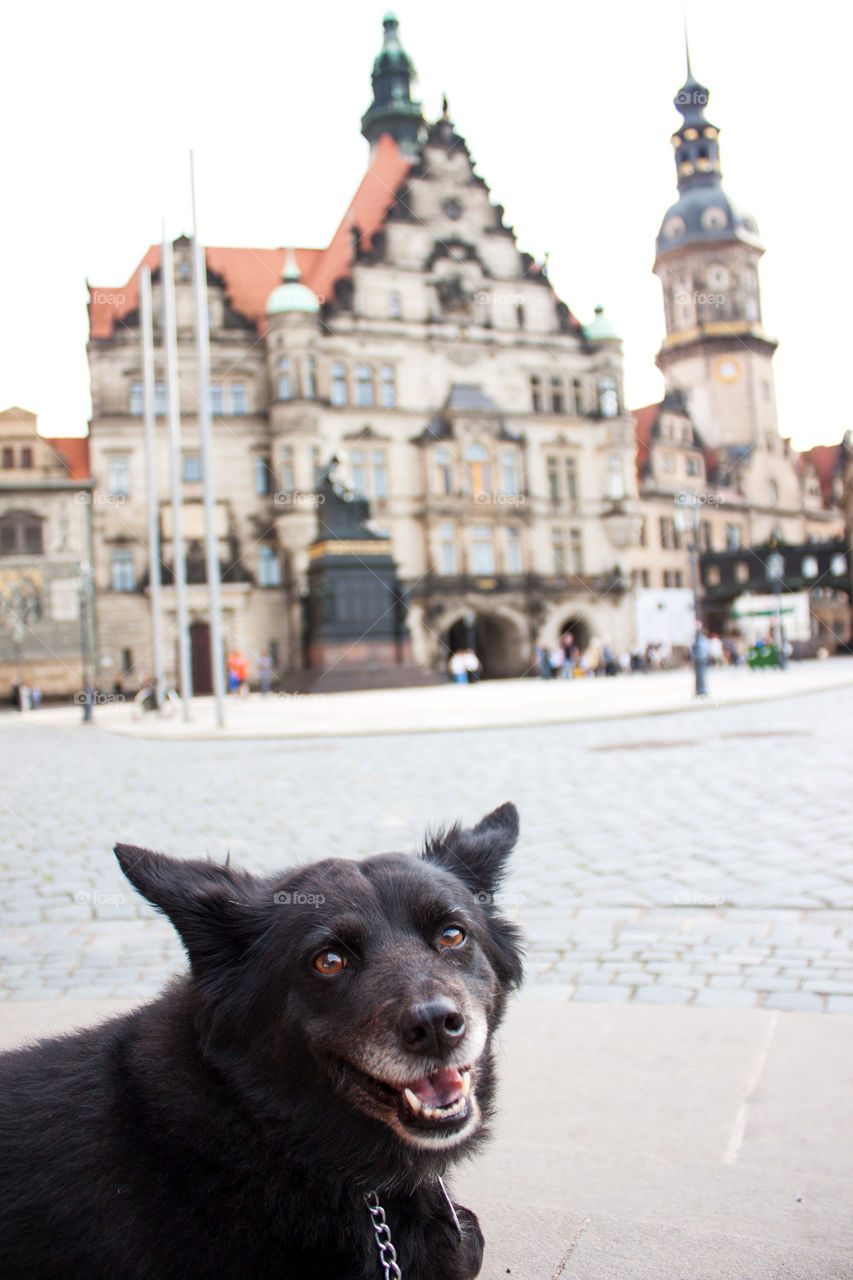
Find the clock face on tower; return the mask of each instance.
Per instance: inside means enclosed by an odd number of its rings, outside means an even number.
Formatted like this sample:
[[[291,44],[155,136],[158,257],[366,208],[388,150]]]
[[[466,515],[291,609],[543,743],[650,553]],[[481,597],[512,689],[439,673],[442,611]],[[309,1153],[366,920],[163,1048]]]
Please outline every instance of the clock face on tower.
[[[668,239],[674,239],[682,235],[685,229],[685,221],[678,215],[672,215],[665,223],[663,229],[663,234]]]
[[[732,356],[723,356],[717,362],[715,368],[715,375],[718,380],[725,384],[732,384],[738,381],[741,371],[738,361]]]

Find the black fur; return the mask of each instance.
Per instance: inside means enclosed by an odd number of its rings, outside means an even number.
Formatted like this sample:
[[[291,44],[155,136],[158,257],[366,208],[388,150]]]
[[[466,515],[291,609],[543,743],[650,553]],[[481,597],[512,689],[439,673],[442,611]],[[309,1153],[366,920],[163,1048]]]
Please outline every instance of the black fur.
[[[493,1104],[494,1080],[490,1037],[503,1012],[506,995],[522,979],[518,931],[501,917],[492,899],[519,831],[517,812],[507,803],[469,830],[455,828],[431,836],[420,859],[390,853],[356,863],[333,858],[260,880],[235,869],[119,845],[115,851],[126,877],[173,922],[187,950],[191,968],[153,1003],[99,1027],[4,1055],[0,1065],[0,1273],[7,1280],[380,1280],[383,1274],[363,1196],[374,1189],[384,1207],[404,1280],[471,1280],[479,1273],[483,1243],[474,1214],[459,1207],[464,1237],[458,1237],[436,1178],[482,1141]],[[441,1143],[454,1122],[410,1117],[399,1084],[459,1078],[479,1036],[485,1047],[473,1066],[469,1117],[458,1120],[458,1143],[433,1150],[419,1144],[428,1125],[444,1126]],[[431,1002],[443,1000],[460,1015],[435,1024],[455,1037],[453,1049],[407,1040],[400,1029]],[[348,963],[337,975],[318,972],[314,959],[332,948]]]

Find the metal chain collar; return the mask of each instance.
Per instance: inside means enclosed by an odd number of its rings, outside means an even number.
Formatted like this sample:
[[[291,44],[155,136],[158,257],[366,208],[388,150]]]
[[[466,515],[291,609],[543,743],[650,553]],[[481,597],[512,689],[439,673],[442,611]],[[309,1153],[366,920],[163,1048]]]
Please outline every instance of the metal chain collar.
[[[402,1280],[402,1275],[396,1257],[396,1252],[392,1243],[390,1231],[385,1218],[385,1212],[379,1201],[376,1191],[370,1191],[364,1195],[365,1204],[371,1216],[380,1261],[384,1274],[384,1280]],[[449,1207],[454,1225],[461,1241],[463,1234],[455,1208],[445,1186],[443,1179],[439,1177],[438,1182]]]
[[[379,1201],[375,1191],[370,1191],[364,1197],[367,1208],[370,1213],[381,1265],[383,1269],[385,1280],[402,1280],[402,1274],[396,1260],[396,1252],[391,1240],[390,1230],[386,1222],[384,1210]]]

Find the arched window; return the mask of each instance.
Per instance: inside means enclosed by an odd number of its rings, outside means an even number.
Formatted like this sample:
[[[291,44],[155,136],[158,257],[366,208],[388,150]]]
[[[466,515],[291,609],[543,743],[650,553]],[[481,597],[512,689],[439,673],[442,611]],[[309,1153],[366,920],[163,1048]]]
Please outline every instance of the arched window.
[[[469,445],[465,448],[463,456],[466,466],[466,473],[467,491],[474,497],[486,494],[489,490],[489,453],[485,446],[475,443]]]
[[[290,362],[288,357],[280,357],[278,364],[278,398],[281,400],[289,400],[292,396],[292,384],[290,366]]]
[[[43,520],[38,516],[29,512],[11,511],[0,518],[0,555],[20,555],[43,554]]]
[[[356,404],[361,407],[368,407],[374,404],[373,384],[373,375],[372,368],[365,364],[357,364],[355,372],[355,378]]]

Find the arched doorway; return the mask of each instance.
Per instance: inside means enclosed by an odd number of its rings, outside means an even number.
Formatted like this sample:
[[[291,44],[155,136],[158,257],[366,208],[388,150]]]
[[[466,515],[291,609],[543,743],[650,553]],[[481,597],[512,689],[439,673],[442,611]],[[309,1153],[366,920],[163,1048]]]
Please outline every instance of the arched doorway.
[[[529,666],[529,657],[526,650],[526,638],[522,629],[509,618],[496,614],[476,614],[472,611],[456,620],[446,632],[444,642],[449,654],[462,649],[473,648],[482,665],[483,679],[496,679],[517,677],[525,674]]]
[[[561,640],[563,635],[567,632],[571,632],[579,652],[584,653],[589,646],[591,637],[589,624],[584,618],[576,615],[570,615],[559,625],[556,639]]]

